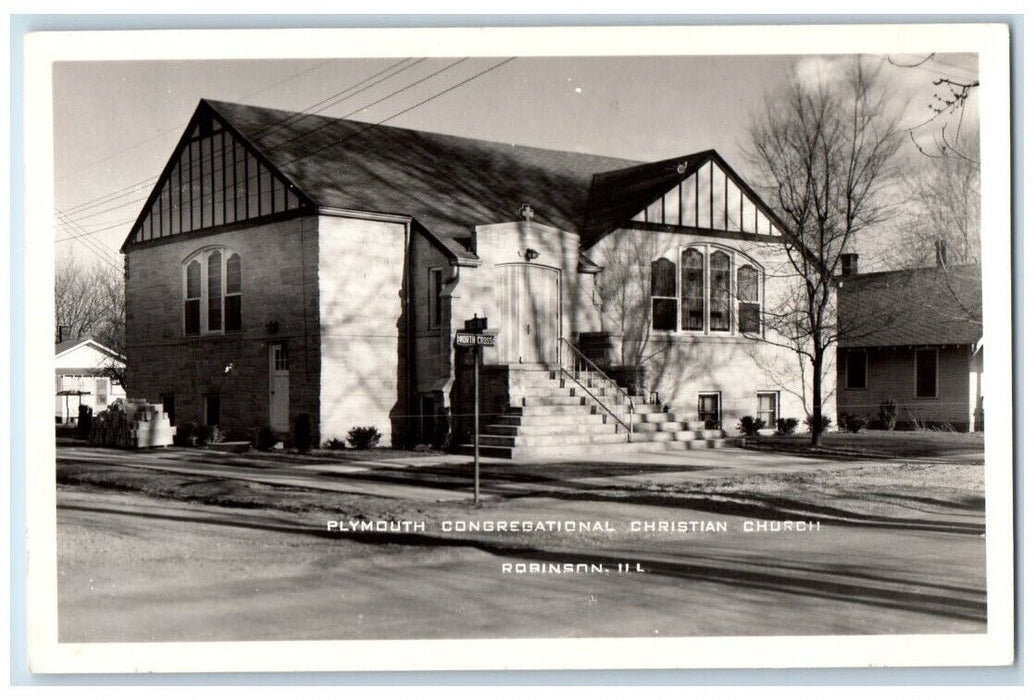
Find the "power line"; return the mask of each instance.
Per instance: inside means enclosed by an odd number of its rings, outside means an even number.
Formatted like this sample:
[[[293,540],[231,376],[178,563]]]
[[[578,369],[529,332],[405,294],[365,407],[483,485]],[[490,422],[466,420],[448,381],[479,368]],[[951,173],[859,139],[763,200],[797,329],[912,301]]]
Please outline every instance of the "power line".
[[[67,211],[77,213],[113,202],[132,191],[144,185],[148,185],[148,191],[152,188],[156,178],[147,178],[109,194],[85,202]],[[414,67],[427,59],[420,59],[413,63],[358,90],[352,94],[319,108],[317,112],[339,103],[368,90],[401,73]],[[304,109],[308,110],[376,78],[411,59],[406,58],[358,82]],[[264,132],[285,128],[286,123],[295,120],[299,120],[309,115],[292,113],[287,117],[273,124],[267,125],[250,138],[266,138],[269,134]],[[80,219],[87,218],[126,207],[145,200],[145,196],[124,203],[89,215],[79,217]],[[201,162],[209,159],[206,155]]]
[[[361,135],[373,127],[378,126],[420,107],[513,61],[517,57],[511,57],[493,65],[410,106],[341,139],[337,139],[314,150],[278,164],[278,168],[309,157],[330,147]],[[462,58],[391,93],[351,112],[341,119],[354,115],[433,78],[468,59]],[[334,121],[329,121],[323,125],[270,148],[271,152],[283,147],[287,143],[303,136],[308,136],[330,125]],[[91,230],[89,236],[135,222],[137,217],[107,226]]]
[[[109,160],[130,150],[151,142],[168,134],[179,130],[176,128],[169,128],[153,136],[125,147],[118,151],[81,167],[56,179],[57,182],[61,182],[77,174]],[[330,58],[315,65],[269,85],[259,90],[237,98],[241,100],[259,94],[288,81],[310,72],[323,65],[330,62]]]
[[[61,212],[57,210],[58,219],[58,223],[64,228],[72,233],[74,239],[78,240],[89,247],[111,259],[111,253],[94,240],[89,237],[89,232],[74,221],[70,219]]]

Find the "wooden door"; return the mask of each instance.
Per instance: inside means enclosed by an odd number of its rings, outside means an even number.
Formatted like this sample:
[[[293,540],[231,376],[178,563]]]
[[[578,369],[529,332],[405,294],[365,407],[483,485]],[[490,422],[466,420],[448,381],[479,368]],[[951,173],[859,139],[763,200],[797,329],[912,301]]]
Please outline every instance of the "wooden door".
[[[559,271],[548,267],[526,264],[500,265],[497,277],[497,299],[500,312],[499,356],[502,363],[556,364],[558,359],[558,340],[560,333],[560,302]]]
[[[288,412],[289,408],[289,361],[286,344],[272,344],[269,348],[269,424],[274,431],[285,432],[289,430]]]

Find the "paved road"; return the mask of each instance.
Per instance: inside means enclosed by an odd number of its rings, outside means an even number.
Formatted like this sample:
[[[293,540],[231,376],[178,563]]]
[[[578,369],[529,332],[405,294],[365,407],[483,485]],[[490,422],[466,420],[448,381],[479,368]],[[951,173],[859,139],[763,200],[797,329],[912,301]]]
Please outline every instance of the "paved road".
[[[744,517],[662,505],[542,497],[508,501],[504,507],[462,511],[462,518],[606,521],[615,532],[536,538],[500,533],[490,536],[430,531],[374,541],[362,536],[327,537],[324,522],[282,512],[220,508],[63,485],[58,492],[59,632],[61,641],[144,641],[621,636],[648,636],[979,632],[984,630],[984,540],[970,531],[949,532],[907,521],[893,527],[823,525],[818,532],[763,534],[745,532]],[[727,532],[670,535],[630,533],[631,522],[679,521],[726,522]],[[606,571],[549,575],[504,573],[504,566],[563,563],[597,565]],[[645,569],[645,573],[616,573],[622,562]]]

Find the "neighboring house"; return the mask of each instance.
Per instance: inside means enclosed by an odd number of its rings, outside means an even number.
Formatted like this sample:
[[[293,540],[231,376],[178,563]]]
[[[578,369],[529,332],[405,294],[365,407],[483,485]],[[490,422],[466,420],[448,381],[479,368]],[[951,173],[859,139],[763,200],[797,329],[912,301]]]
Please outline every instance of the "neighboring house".
[[[880,403],[892,398],[897,406],[898,428],[949,427],[962,431],[983,430],[981,275],[979,265],[938,266],[928,268],[847,275],[840,279],[838,315],[842,331],[838,351],[838,375],[837,404],[840,411],[878,419]]]
[[[55,403],[55,420],[57,424],[75,423],[80,405],[89,406],[96,414],[116,400],[126,398],[124,387],[112,380],[113,371],[125,368],[125,357],[89,337],[56,343],[55,374],[56,398]]]
[[[651,163],[524,147],[202,99],[124,244],[126,259],[128,377],[140,397],[162,402],[173,420],[205,422],[242,435],[267,425],[286,435],[303,415],[321,440],[344,436],[352,426],[374,425],[396,444],[465,440],[472,427],[471,350],[455,346],[455,334],[472,317],[486,319],[498,342],[485,350],[481,400],[489,442],[501,448],[629,441],[610,434],[635,425],[635,438],[688,447],[718,444],[715,428],[733,432],[740,416],[759,414],[774,423],[787,402],[773,367],[798,367],[793,355],[765,342],[764,306],[780,296],[787,283],[781,230],[775,215],[713,150]],[[639,398],[632,398],[568,370],[586,363],[577,352],[586,353]]]

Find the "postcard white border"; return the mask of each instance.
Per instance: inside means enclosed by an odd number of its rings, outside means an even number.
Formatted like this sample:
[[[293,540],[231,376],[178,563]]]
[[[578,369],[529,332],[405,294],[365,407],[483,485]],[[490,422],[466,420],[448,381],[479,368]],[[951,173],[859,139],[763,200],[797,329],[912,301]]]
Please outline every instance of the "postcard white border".
[[[25,336],[26,386],[50,385],[52,378],[53,259],[53,100],[51,68],[54,61],[422,56],[523,56],[812,54],[970,52],[979,54],[984,268],[985,386],[997,389],[985,408],[988,628],[982,635],[939,635],[540,639],[112,644],[59,644],[57,630],[56,518],[53,425],[30,391],[25,398],[28,555],[29,657],[33,673],[391,670],[757,668],[896,666],[974,666],[1011,664],[1013,654],[1012,343],[1010,284],[1011,222],[1008,26],[987,24],[891,25],[396,29],[354,29],[67,32],[29,34],[25,48],[25,256],[26,299],[32,299]]]

